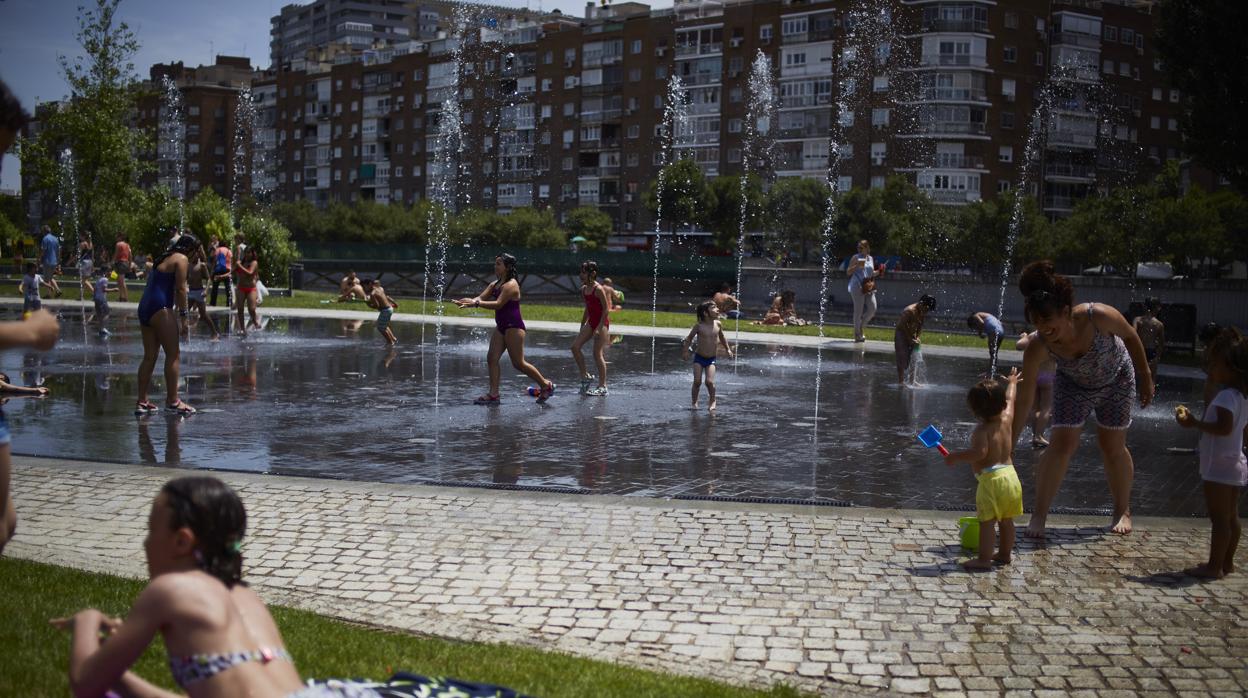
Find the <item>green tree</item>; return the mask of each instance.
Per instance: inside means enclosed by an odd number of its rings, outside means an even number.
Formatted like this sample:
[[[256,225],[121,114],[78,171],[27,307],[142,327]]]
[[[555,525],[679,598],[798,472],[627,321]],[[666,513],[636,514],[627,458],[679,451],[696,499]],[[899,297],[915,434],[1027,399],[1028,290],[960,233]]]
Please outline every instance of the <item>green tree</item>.
[[[897,174],[888,178],[881,192],[883,208],[890,216],[887,238],[884,248],[888,253],[920,260],[933,261],[941,259],[941,249],[953,235],[953,215],[949,207],[938,205],[906,178]]]
[[[710,199],[713,203],[713,207],[707,210],[704,217],[704,225],[715,234],[716,247],[728,251],[736,250],[741,232],[742,185],[740,176],[719,176],[709,182]],[[765,195],[761,179],[757,174],[751,173],[745,182],[745,227],[747,231],[756,230],[762,227],[765,217]]]
[[[818,179],[791,177],[776,180],[766,196],[766,219],[768,227],[775,231],[773,236],[788,249],[800,248],[803,261],[807,259],[811,245],[819,242],[825,214],[829,190],[825,182]]]
[[[247,245],[257,250],[261,277],[266,284],[278,287],[285,287],[288,282],[288,266],[300,259],[296,245],[291,241],[289,231],[275,219],[251,213],[242,215],[239,226]]]
[[[1240,44],[1243,27],[1248,26],[1248,4],[1238,0],[1168,0],[1160,4],[1160,18],[1157,48],[1165,64],[1173,85],[1181,90],[1187,100],[1187,108],[1181,118],[1186,150],[1202,162],[1229,178],[1241,192],[1248,192],[1248,134],[1244,133],[1243,124],[1248,122],[1248,52],[1231,48]]]
[[[23,142],[21,146],[23,167],[34,173],[38,189],[46,191],[66,191],[71,188],[78,208],[76,221],[66,212],[60,212],[64,223],[94,230],[98,224],[97,217],[107,202],[131,199],[140,175],[152,167],[138,156],[150,148],[150,138],[129,124],[139,85],[131,60],[140,46],[127,24],[118,20],[116,14],[120,0],[96,0],[93,8],[79,7],[77,39],[84,53],[73,59],[59,56],[62,74],[72,89],[68,103],[40,115],[44,125],[36,140]],[[61,179],[61,160],[64,147],[72,150],[75,175],[72,184]]]
[[[500,245],[505,247],[553,249],[567,247],[567,238],[564,232],[560,230],[550,209],[539,210],[529,207],[521,207],[513,210],[505,216],[497,216],[500,220]]]
[[[714,203],[711,199],[712,195],[701,169],[691,159],[681,159],[661,169],[660,176],[650,182],[643,196],[643,203],[654,217],[659,217],[661,203],[661,222],[673,234],[679,226],[696,226],[702,223],[705,211],[714,208]],[[662,197],[658,191],[660,179],[663,183]]]
[[[613,227],[612,219],[608,214],[594,207],[586,206],[580,206],[564,214],[563,228],[568,234],[569,238],[580,236],[586,238],[585,249],[590,250],[605,249]]]

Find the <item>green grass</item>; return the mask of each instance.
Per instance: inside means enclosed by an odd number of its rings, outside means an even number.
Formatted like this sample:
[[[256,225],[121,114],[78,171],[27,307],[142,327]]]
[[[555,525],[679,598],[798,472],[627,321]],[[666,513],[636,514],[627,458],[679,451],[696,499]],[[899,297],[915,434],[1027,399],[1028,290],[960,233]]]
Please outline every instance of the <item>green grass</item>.
[[[400,669],[426,675],[441,675],[506,686],[531,695],[552,698],[560,696],[700,696],[720,698],[803,695],[783,685],[766,692],[745,689],[707,680],[669,675],[522,647],[460,642],[382,631],[284,607],[270,607],[303,677],[356,677],[381,679]],[[51,628],[47,619],[69,615],[85,607],[96,607],[110,615],[123,616],[144,584],[139,581],[8,558],[0,559],[0,662],[0,696],[41,696],[68,695],[67,670],[70,634]],[[175,688],[165,663],[163,645],[158,638],[137,663],[134,669],[145,678],[169,689]]]

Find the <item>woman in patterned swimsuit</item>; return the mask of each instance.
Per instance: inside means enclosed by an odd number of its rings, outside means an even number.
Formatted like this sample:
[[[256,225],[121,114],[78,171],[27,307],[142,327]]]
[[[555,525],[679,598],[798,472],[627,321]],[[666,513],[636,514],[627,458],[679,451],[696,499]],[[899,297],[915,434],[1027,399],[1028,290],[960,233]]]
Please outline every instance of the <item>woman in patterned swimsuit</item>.
[[[1086,418],[1094,413],[1097,426],[1097,437],[1114,506],[1111,531],[1122,534],[1131,532],[1130,493],[1133,477],[1133,460],[1126,446],[1126,431],[1130,424],[1133,395],[1138,394],[1141,405],[1146,407],[1154,396],[1155,386],[1140,339],[1121,313],[1112,307],[1097,303],[1074,304],[1073,287],[1067,278],[1055,273],[1052,263],[1041,260],[1025,267],[1018,286],[1024,296],[1027,319],[1037,328],[1037,340],[1030,343],[1024,352],[1024,364],[1013,424],[1013,437],[1016,442],[1025,426],[1035,396],[1038,372],[1050,356],[1056,363],[1050,444],[1036,467],[1036,504],[1025,535],[1043,538],[1046,518],[1077,445]]]

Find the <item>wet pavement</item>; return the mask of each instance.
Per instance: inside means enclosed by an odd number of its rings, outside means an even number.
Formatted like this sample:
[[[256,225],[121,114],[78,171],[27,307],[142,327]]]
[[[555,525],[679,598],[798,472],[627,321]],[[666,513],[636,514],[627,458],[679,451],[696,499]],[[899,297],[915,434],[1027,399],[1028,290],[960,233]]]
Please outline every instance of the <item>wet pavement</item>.
[[[184,397],[201,411],[186,421],[161,414],[134,419],[134,374],[141,352],[134,316],[115,314],[108,339],[82,326],[79,313],[66,310],[62,342],[49,354],[10,351],[0,355],[0,367],[18,383],[49,385],[51,399],[13,399],[5,406],[17,454],[384,482],[511,486],[664,498],[750,498],[911,509],[974,508],[974,481],[968,467],[948,470],[936,452],[922,449],[914,435],[929,423],[938,424],[951,448],[964,444],[973,426],[964,393],[986,366],[987,358],[926,357],[927,386],[897,388],[891,355],[847,347],[821,352],[791,344],[742,343],[739,361],[720,358],[718,413],[689,409],[690,370],[672,337],[657,338],[656,372],[651,373],[651,338],[622,335],[610,350],[610,396],[580,396],[567,333],[532,330],[525,355],[561,386],[546,407],[524,395],[528,382],[504,361],[502,406],[477,407],[470,400],[485,391],[488,327],[444,326],[440,349],[432,326],[394,323],[401,344],[393,351],[383,347],[371,321],[278,317],[245,342],[231,337],[214,344],[199,334],[183,347]],[[1172,404],[1198,404],[1200,385],[1195,379],[1163,377],[1156,405],[1137,413],[1128,439],[1138,471],[1132,502],[1137,515],[1198,515],[1204,512],[1195,454],[1169,452],[1195,446],[1197,437],[1174,426]],[[1099,511],[1111,504],[1093,435],[1086,432],[1055,505],[1070,511]],[[1028,504],[1037,455],[1023,437],[1017,460]]]

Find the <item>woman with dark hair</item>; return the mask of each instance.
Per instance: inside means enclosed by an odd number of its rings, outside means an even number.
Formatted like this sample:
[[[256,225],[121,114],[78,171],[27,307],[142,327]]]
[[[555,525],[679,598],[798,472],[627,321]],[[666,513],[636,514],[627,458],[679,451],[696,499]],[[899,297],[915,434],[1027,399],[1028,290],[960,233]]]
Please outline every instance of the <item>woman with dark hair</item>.
[[[259,330],[261,326],[257,313],[259,272],[258,267],[258,254],[254,246],[244,246],[244,250],[235,265],[235,269],[238,279],[238,291],[236,295],[237,320],[241,335],[246,337],[248,325],[244,321],[244,308],[248,311],[251,318],[250,327]]]
[[[175,305],[181,318],[186,318],[188,305],[187,286],[189,258],[199,247],[199,242],[193,235],[183,234],[155,259],[138,307],[138,312],[144,352],[138,371],[135,415],[140,416],[157,411],[159,407],[148,400],[149,386],[158,353],[163,349],[165,354],[166,410],[186,417],[196,410],[178,398],[180,360],[179,337],[179,318],[173,314]]]
[[[288,696],[304,688],[276,625],[260,597],[241,581],[246,512],[236,493],[214,477],[186,477],[168,481],[155,498],[148,519],[148,532],[144,545],[150,580],[123,623],[95,609],[86,609],[69,618],[53,620],[54,625],[74,633],[68,672],[73,695],[103,695],[112,689],[126,695],[171,695],[133,674],[129,669],[158,633],[162,635],[174,680],[192,696]]]
[[[474,403],[485,405],[497,405],[500,401],[501,354],[505,351],[509,354],[512,363],[515,368],[535,380],[537,384],[537,402],[544,403],[553,393],[556,386],[542,375],[536,367],[526,361],[523,354],[526,331],[520,309],[520,287],[517,277],[516,257],[504,253],[495,257],[494,270],[497,280],[490,283],[479,296],[471,298],[461,298],[454,301],[459,308],[478,307],[495,311],[496,332],[492,335],[487,358],[489,369],[489,392],[477,398]]]
[[[1019,288],[1024,297],[1026,317],[1038,330],[1024,351],[1023,379],[1013,420],[1013,438],[1016,442],[1025,426],[1034,399],[1039,371],[1049,356],[1056,362],[1050,444],[1036,467],[1036,504],[1025,535],[1042,538],[1048,513],[1075,450],[1087,416],[1095,414],[1098,441],[1114,506],[1111,531],[1122,534],[1131,532],[1130,494],[1133,478],[1133,460],[1126,446],[1126,433],[1131,421],[1131,402],[1136,394],[1145,408],[1153,399],[1155,388],[1142,343],[1122,314],[1111,306],[1097,303],[1074,304],[1074,290],[1068,278],[1056,273],[1051,261],[1030,263],[1021,273]]]
[[[594,396],[604,396],[608,394],[607,383],[607,364],[605,358],[605,350],[610,345],[609,324],[609,311],[611,303],[606,287],[598,282],[598,265],[593,261],[586,261],[581,264],[580,278],[582,282],[581,293],[585,306],[579,332],[571,347],[572,354],[577,365],[581,378],[581,393]],[[588,372],[581,349],[592,338],[594,342],[593,347],[594,359],[599,371],[597,387],[590,387],[596,378]]]

